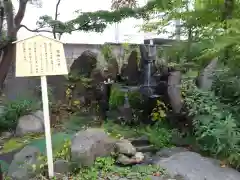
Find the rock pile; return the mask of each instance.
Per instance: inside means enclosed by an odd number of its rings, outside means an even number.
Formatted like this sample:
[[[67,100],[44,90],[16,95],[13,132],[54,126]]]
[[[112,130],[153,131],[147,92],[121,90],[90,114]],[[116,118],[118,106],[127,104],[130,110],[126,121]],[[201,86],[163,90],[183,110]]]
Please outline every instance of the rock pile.
[[[71,162],[61,159],[57,159],[54,163],[55,174],[66,176],[70,170],[70,166],[73,162],[79,166],[77,167],[86,166],[91,166],[97,157],[109,156],[115,154],[118,165],[122,165],[126,166],[131,165],[135,165],[140,166],[147,163],[158,166],[165,169],[169,177],[157,176],[150,177],[151,180],[240,180],[240,173],[232,168],[226,167],[221,167],[219,161],[201,156],[201,155],[183,148],[163,148],[157,152],[148,155],[148,152],[138,152],[138,148],[134,147],[137,141],[123,140],[117,140],[110,137],[101,129],[94,128],[80,131],[72,138],[70,149]],[[38,167],[42,162],[37,158],[39,154],[39,150],[34,147],[27,146],[17,153],[16,153],[8,171],[8,175],[15,180],[28,180],[36,177],[37,173],[39,173],[39,169],[37,168],[33,171],[30,167]],[[123,180],[129,180],[127,177]],[[115,180],[122,179],[120,177]]]
[[[144,158],[144,156],[142,152],[137,152],[135,147],[132,145],[130,141],[126,140],[121,140],[117,142],[116,143],[116,151],[115,151],[117,154],[117,162],[122,165],[130,165],[137,164],[143,162]]]
[[[143,161],[144,157],[142,153],[141,152],[137,152],[135,147],[132,145],[130,141],[126,140],[117,140],[109,137],[102,129],[93,128],[87,130],[78,132],[74,137],[72,140],[71,149],[71,155],[72,161],[77,163],[80,166],[91,166],[94,162],[97,157],[108,156],[110,156],[114,152],[117,156],[117,161],[119,164],[126,165],[130,165],[140,163]]]

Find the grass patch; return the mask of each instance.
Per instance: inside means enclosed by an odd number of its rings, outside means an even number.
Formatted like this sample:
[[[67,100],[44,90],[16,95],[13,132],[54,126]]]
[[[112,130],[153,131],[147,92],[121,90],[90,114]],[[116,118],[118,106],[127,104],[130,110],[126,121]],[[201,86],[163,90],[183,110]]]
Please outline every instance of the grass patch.
[[[138,127],[133,127],[121,125],[114,123],[110,120],[108,121],[107,121],[103,124],[103,128],[108,132],[110,136],[118,138],[122,137],[124,138],[128,138],[139,137],[139,135],[142,135],[139,130]]]
[[[180,136],[180,135],[177,130],[173,129],[171,129],[167,126],[162,123],[156,123],[156,124],[152,126],[140,125],[135,127],[131,127],[129,126],[116,124],[110,121],[106,121],[103,126],[106,131],[113,137],[120,138],[136,138],[142,136],[146,136],[148,137],[150,142],[158,148],[167,147],[171,147],[173,146],[172,142],[172,138],[175,136]]]
[[[65,120],[63,124],[63,128],[65,132],[72,133],[76,132],[82,129],[85,129],[89,127],[96,127],[97,123],[97,122],[94,118],[93,116],[89,115],[73,114],[75,115],[71,115],[69,119]]]
[[[101,128],[102,128],[112,137],[120,139],[121,138],[126,138],[124,139],[133,138],[137,138],[141,136],[147,136],[152,144],[159,148],[164,147],[172,147],[172,140],[173,136],[180,136],[177,131],[177,130],[169,128],[168,126],[163,123],[159,122],[152,126],[141,125],[137,126],[130,126],[117,124],[110,120],[106,121],[105,121]],[[82,116],[74,115],[69,120],[68,119],[64,125],[65,129],[65,131],[69,133],[73,133],[78,131],[82,129],[85,129],[89,127],[93,127],[94,121],[90,116]]]

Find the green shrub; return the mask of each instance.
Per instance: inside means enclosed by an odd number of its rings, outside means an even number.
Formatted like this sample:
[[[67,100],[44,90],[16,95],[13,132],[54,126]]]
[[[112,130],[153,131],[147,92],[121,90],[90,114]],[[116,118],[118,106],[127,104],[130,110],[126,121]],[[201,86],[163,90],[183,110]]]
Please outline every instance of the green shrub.
[[[116,124],[110,121],[106,121],[104,125],[104,129],[112,136],[115,138],[122,138],[120,137],[129,138],[135,138],[139,137],[143,135],[147,136],[150,142],[155,146],[159,148],[172,146],[172,138],[174,134],[177,131],[171,129],[166,125],[165,124],[167,123],[160,122],[156,122],[154,126],[149,126],[141,125],[133,127],[126,125],[122,125]]]
[[[240,133],[239,129],[236,124],[236,119],[231,112],[231,107],[226,104],[221,103],[220,99],[212,92],[203,92],[196,87],[192,81],[186,81],[182,84],[185,91],[185,102],[188,108],[189,116],[193,117],[194,134],[195,134],[198,144],[202,151],[206,151],[214,155],[226,158],[233,164],[238,165],[240,161],[240,157],[239,155],[240,151],[239,142],[240,137]]]
[[[168,147],[174,146],[172,144],[172,136],[174,132],[174,130],[172,130],[167,127],[162,125],[162,123],[156,123],[156,124],[152,126],[148,126],[142,129],[141,130],[143,134],[148,136],[150,142],[154,145],[159,148]]]
[[[240,105],[239,107],[240,101],[240,77],[233,71],[229,69],[225,68],[225,69],[218,70],[215,74],[215,76],[213,86],[212,88],[215,93],[219,98],[222,103],[231,105],[231,110],[237,114],[239,114],[240,110]]]
[[[17,100],[11,101],[6,103],[3,114],[1,115],[0,120],[0,131],[12,130],[15,129],[16,125],[17,125],[17,121],[20,117],[25,115],[32,111],[36,110],[38,107],[37,101],[36,100],[18,99]]]
[[[118,88],[114,87],[112,87],[111,93],[109,101],[109,104],[111,109],[115,109],[120,106],[124,104],[124,92],[120,91]]]
[[[122,91],[117,88],[119,87],[113,87],[111,91],[110,99],[109,101],[110,107],[111,109],[115,109],[124,104],[125,92]],[[140,93],[141,92],[135,91],[130,91],[132,92],[128,92],[128,97],[130,105],[132,108],[137,109],[141,107],[142,101],[142,97]]]

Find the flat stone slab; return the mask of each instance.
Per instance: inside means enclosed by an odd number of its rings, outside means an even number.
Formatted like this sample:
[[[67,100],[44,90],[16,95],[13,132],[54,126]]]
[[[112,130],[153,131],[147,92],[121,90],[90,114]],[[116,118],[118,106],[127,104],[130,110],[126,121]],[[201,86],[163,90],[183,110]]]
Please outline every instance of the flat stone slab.
[[[240,180],[240,172],[234,169],[226,167],[220,167],[220,164],[215,160],[210,158],[206,158],[194,152],[187,151],[185,152],[180,152],[172,155],[172,156],[164,158],[160,158],[160,159],[156,164],[165,169],[169,174],[169,175],[173,177],[177,175],[183,176],[185,180]]]

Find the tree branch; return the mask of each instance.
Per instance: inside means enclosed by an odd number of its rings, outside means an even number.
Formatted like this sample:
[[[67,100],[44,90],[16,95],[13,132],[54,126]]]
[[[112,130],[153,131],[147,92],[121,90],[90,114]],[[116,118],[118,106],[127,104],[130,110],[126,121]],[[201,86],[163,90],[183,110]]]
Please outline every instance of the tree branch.
[[[42,28],[33,29],[33,30],[24,25],[20,24],[22,25],[19,25],[19,30],[21,28],[25,28],[27,30],[31,32],[38,32],[39,33],[40,32],[45,32],[50,33],[54,32],[51,30],[41,29]]]
[[[14,19],[15,26],[18,28],[18,27],[22,21],[23,19],[25,14],[26,8],[28,1],[29,0],[19,0],[19,6],[18,11]]]
[[[56,5],[55,16],[55,20],[54,18],[55,21],[58,20],[58,11],[61,0],[58,0],[57,4]],[[53,34],[55,40],[56,38],[56,26],[54,25],[53,30]]]
[[[42,32],[53,33],[53,30],[41,29],[44,27],[42,27],[35,29],[31,29],[29,28],[25,25],[21,24],[21,26],[20,24],[18,30],[21,28],[25,28],[27,30],[31,32],[35,32],[39,33]],[[81,30],[81,28],[89,23],[90,22],[86,22],[86,23],[79,27],[75,29],[71,30],[71,32],[77,31]],[[64,32],[59,31],[55,31],[55,33],[63,34]]]

